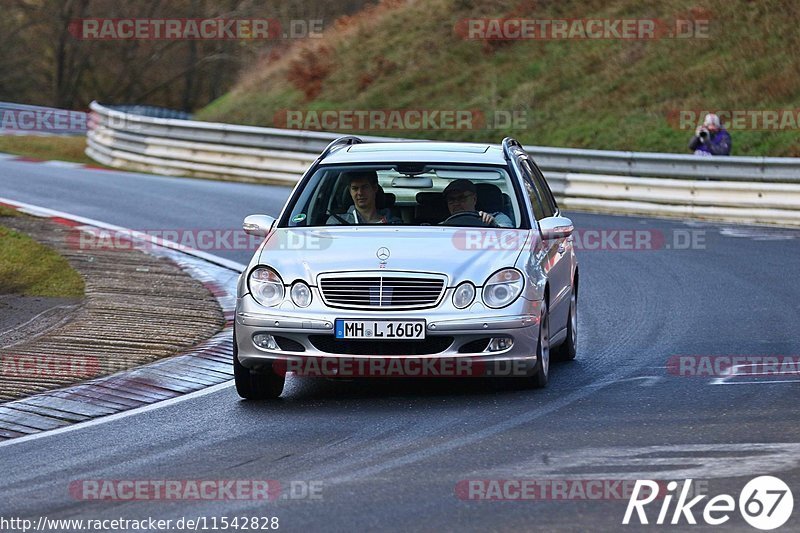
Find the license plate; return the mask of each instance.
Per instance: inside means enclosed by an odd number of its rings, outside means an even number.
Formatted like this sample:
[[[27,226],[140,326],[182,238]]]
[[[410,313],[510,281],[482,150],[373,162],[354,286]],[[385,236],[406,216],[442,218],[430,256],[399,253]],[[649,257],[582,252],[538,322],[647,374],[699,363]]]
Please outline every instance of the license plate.
[[[424,319],[416,320],[363,320],[335,319],[335,338],[344,339],[403,340],[408,339],[421,340],[425,339],[426,324]]]

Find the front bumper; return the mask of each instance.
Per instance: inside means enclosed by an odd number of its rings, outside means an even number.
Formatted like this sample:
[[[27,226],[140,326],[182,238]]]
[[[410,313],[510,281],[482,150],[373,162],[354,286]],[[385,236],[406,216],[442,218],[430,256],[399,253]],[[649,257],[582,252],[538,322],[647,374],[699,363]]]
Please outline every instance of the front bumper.
[[[237,300],[235,336],[239,361],[247,368],[258,369],[277,361],[298,364],[312,360],[347,360],[355,363],[377,359],[409,359],[469,361],[478,363],[520,361],[529,367],[535,363],[538,338],[538,324],[541,302],[520,299],[507,308],[499,310],[488,309],[481,304],[476,304],[465,310],[448,310],[432,309],[412,311],[382,312],[323,308],[302,310],[296,309],[267,309],[257,304],[248,293]],[[345,341],[334,339],[334,323],[336,319],[426,319],[427,328],[425,341]],[[266,349],[256,345],[252,337],[257,334],[267,334],[279,339],[279,349]],[[512,341],[510,346],[496,351],[488,351],[489,339],[505,338]],[[282,368],[293,369],[291,364]]]

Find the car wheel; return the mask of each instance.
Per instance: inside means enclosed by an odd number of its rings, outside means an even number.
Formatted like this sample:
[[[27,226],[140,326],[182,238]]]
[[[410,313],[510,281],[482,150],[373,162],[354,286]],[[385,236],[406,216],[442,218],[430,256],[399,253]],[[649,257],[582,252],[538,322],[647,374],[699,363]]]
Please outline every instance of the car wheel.
[[[553,350],[553,355],[557,360],[567,361],[574,360],[577,353],[577,293],[573,290],[570,302],[570,306],[567,327],[567,336],[565,341],[559,346]]]
[[[540,388],[546,387],[549,379],[550,355],[549,320],[549,311],[545,302],[543,300],[539,328],[539,337],[537,349],[536,375],[531,378],[534,380],[533,387]]]
[[[271,365],[257,371],[246,368],[240,362],[238,358],[238,350],[234,331],[233,356],[234,374],[236,389],[240,397],[251,400],[257,400],[274,399],[279,397],[283,391],[285,380],[285,376],[278,375],[273,370]]]
[[[522,378],[521,384],[522,388],[543,388],[547,386],[549,378],[550,357],[549,330],[549,313],[545,301],[543,301],[541,311],[539,326],[539,334],[536,352],[537,360],[533,367],[529,368],[526,377]]]

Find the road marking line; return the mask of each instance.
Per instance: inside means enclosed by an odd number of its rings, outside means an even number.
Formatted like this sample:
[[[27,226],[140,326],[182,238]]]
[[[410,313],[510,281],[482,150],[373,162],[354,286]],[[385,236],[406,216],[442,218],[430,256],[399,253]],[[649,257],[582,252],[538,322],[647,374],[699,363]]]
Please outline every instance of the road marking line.
[[[43,161],[41,164],[49,166],[64,168],[81,168],[85,166],[80,163],[71,162],[56,160],[49,160],[47,161]]]
[[[784,380],[759,380],[758,378],[764,376],[776,376],[791,375],[798,376],[797,371],[778,371],[766,373],[748,372],[739,373],[737,370],[743,368],[751,368],[759,366],[767,366],[767,363],[757,363],[753,364],[733,365],[725,376],[715,378],[710,381],[709,385],[755,385],[785,383],[799,383],[800,379]],[[729,381],[737,378],[743,379],[750,378],[754,378],[754,381]],[[773,365],[768,366],[773,367]]]
[[[589,385],[569,395],[558,397],[552,403],[513,417],[465,436],[451,440],[445,443],[399,456],[372,466],[360,468],[351,468],[349,473],[325,481],[332,484],[348,482],[354,479],[374,476],[385,471],[397,468],[426,459],[439,454],[472,444],[540,418],[572,404],[591,395],[600,390],[617,384],[622,380],[640,369],[633,369],[628,372],[621,372],[616,376],[611,376],[610,380]],[[332,471],[337,471],[335,466]]]
[[[686,444],[639,446],[590,447],[566,451],[547,452],[547,462],[539,457],[511,463],[501,467],[474,471],[469,476],[476,478],[554,479],[555,478],[634,480],[639,479],[711,479],[752,476],[795,469],[800,463],[800,443],[722,443],[718,444]]]
[[[135,237],[144,241],[178,251],[207,261],[240,273],[246,269],[246,265],[240,263],[167,240],[119,226],[84,217],[21,202],[6,198],[0,196],[0,203],[14,206],[21,211],[36,216],[40,216],[48,218],[62,218],[71,220],[111,231],[123,232],[127,235]]]
[[[161,401],[148,405],[97,418],[83,422],[80,422],[56,429],[37,433],[0,442],[0,448],[13,445],[49,437],[114,421],[127,417],[143,413],[160,408],[170,406],[188,400],[208,395],[233,386],[234,384],[233,379],[219,384],[197,391]]]
[[[758,385],[767,384],[790,383],[800,383],[800,380],[780,380],[758,381],[749,381],[729,382],[725,380],[729,378],[717,378],[711,382],[710,385]]]
[[[120,231],[168,250],[176,251],[226,269],[239,273],[246,269],[245,265],[169,241],[96,220],[9,199],[0,196],[0,203],[34,216],[53,219],[62,219],[112,231]],[[1,447],[93,426],[151,410],[172,405],[178,402],[206,395],[231,386],[234,381],[228,380],[219,384],[169,399],[157,401],[151,404],[108,415],[103,415],[88,421],[69,425],[62,428],[37,433],[0,442]],[[198,269],[185,258],[179,261],[173,260],[183,269]],[[127,373],[134,373],[147,365],[130,369]],[[217,296],[218,300],[229,298],[228,296]],[[202,282],[202,276],[192,275]],[[225,308],[221,300],[220,304],[224,312]]]

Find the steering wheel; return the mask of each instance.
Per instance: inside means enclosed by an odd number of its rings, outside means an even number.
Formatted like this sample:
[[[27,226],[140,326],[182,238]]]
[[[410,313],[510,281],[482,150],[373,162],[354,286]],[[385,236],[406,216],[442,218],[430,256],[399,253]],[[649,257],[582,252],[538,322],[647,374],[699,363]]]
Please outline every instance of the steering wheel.
[[[476,211],[464,211],[462,212],[456,213],[450,216],[441,223],[443,225],[469,226],[470,227],[492,227],[492,225],[485,223],[482,219],[481,215]],[[458,223],[453,223],[451,222],[458,220]]]

